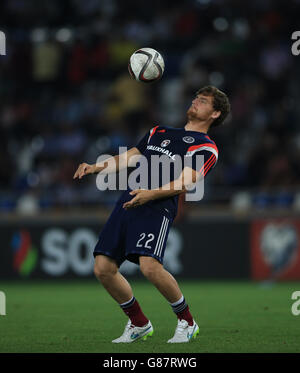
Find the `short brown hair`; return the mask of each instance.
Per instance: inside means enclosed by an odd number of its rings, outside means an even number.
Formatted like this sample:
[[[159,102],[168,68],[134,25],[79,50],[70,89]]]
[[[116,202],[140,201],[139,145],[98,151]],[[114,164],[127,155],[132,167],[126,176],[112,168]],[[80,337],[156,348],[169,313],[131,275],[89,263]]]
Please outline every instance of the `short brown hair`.
[[[197,95],[201,94],[205,96],[209,96],[213,97],[213,106],[214,110],[219,111],[221,112],[220,116],[213,121],[211,125],[211,127],[215,127],[220,125],[223,123],[230,111],[230,105],[229,100],[226,94],[217,88],[213,86],[205,86],[197,91],[196,94]]]

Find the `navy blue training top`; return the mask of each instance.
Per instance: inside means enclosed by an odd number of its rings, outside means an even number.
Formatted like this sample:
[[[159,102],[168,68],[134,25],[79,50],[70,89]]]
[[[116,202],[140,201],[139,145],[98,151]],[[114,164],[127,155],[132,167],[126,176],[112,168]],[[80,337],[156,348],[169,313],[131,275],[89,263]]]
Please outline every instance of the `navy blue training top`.
[[[218,150],[216,145],[206,133],[195,131],[189,131],[182,128],[174,128],[162,126],[154,126],[140,141],[136,147],[147,160],[148,169],[145,169],[146,165],[143,163],[138,163],[136,167],[140,166],[145,171],[144,175],[148,175],[147,182],[141,187],[147,189],[154,189],[162,186],[166,184],[165,180],[166,176],[170,182],[179,177],[180,173],[185,166],[191,167],[195,170],[200,172],[203,177],[215,166],[218,158]],[[178,195],[170,197],[163,198],[148,202],[147,205],[152,207],[160,211],[174,220],[177,213],[178,199]],[[123,203],[129,201],[134,197],[128,194],[132,189],[128,188],[119,198],[118,203]],[[158,163],[169,160],[170,164],[170,170],[164,168]],[[204,162],[197,161],[197,155],[204,155]],[[174,162],[180,167],[174,167]],[[176,163],[180,158],[181,162]]]

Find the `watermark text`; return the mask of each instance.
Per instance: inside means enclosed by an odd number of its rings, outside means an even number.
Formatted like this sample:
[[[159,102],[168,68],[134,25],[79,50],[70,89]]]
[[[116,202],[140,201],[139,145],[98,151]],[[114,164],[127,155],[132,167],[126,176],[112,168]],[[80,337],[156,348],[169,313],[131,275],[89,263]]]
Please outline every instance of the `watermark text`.
[[[0,31],[0,55],[6,55],[6,37],[4,33],[5,32]]]
[[[298,56],[300,53],[300,31],[294,31],[292,34],[291,39],[296,41],[292,44],[291,51],[294,56]]]
[[[4,292],[0,291],[0,316],[5,316],[6,314],[6,297]]]
[[[296,316],[300,315],[300,291],[294,291],[292,294],[291,298],[292,300],[296,300],[297,301],[293,303],[291,309],[292,314],[295,316]]]
[[[148,189],[155,190],[160,188],[164,190],[186,190],[185,197],[186,201],[200,201],[204,195],[204,177],[201,177],[201,170],[204,171],[204,156],[200,154],[192,157],[188,155],[182,157],[167,150],[156,146],[153,150],[161,154],[153,154],[149,157],[142,155],[132,155],[129,160],[125,159],[127,147],[119,148],[118,165],[115,158],[105,153],[97,158],[97,165],[105,165],[104,169],[98,173],[96,180],[97,188],[102,191],[107,190],[127,190]],[[193,170],[200,170],[198,174],[197,180],[193,180]],[[127,166],[134,168],[128,177]],[[118,182],[116,172],[119,169],[119,173]]]

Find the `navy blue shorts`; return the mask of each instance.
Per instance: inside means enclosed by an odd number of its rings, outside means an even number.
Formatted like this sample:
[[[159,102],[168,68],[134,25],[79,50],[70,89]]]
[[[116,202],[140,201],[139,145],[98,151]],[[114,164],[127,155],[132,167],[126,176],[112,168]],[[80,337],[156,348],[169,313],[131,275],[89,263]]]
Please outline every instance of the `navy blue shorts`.
[[[139,256],[150,256],[162,263],[168,235],[172,220],[161,212],[146,205],[141,206],[127,210],[122,207],[122,203],[118,203],[115,207],[100,234],[99,240],[93,252],[94,257],[101,254],[111,257],[117,262],[119,267],[126,259],[134,263],[139,264]]]

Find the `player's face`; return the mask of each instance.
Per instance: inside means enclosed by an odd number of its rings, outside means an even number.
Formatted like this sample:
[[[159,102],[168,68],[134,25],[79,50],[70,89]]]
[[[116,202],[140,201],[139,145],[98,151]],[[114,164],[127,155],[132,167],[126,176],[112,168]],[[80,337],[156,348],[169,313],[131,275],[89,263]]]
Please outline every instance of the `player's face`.
[[[204,121],[211,119],[215,119],[215,114],[216,112],[213,107],[213,97],[211,96],[207,96],[200,94],[196,96],[196,97],[192,102],[192,104],[188,110],[187,113],[189,119],[199,120]]]

